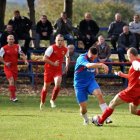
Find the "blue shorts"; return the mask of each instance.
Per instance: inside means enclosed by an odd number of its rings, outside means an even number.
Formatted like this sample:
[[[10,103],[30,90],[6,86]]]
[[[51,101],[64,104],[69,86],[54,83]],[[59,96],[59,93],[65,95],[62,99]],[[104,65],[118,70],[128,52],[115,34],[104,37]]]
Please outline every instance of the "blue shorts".
[[[88,95],[92,95],[92,94],[95,89],[99,89],[100,88],[98,84],[94,79],[93,81],[89,81],[91,82],[85,87],[74,87],[76,96],[77,102],[80,103],[84,102],[88,100]]]

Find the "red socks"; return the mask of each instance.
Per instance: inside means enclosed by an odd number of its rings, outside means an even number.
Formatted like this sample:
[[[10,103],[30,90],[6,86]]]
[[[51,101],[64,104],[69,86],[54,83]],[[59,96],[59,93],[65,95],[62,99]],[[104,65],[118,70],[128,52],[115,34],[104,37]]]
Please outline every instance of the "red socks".
[[[44,89],[42,89],[41,94],[41,101],[44,105],[46,99],[47,93],[48,92],[44,90]]]
[[[11,99],[15,99],[16,97],[16,93],[15,95],[16,89],[16,87],[12,85],[10,87],[9,85],[10,97]]]
[[[99,122],[100,124],[104,124],[103,123],[113,112],[115,110],[108,107],[107,108],[100,117]]]
[[[60,90],[60,87],[54,87],[53,91],[52,92],[51,100],[53,100],[54,101],[57,97]]]

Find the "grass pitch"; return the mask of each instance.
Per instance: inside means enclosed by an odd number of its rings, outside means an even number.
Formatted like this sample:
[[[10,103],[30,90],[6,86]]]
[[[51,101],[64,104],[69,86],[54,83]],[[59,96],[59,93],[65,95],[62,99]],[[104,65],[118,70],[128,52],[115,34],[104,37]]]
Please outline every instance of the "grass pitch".
[[[79,113],[79,107],[74,96],[64,96],[58,97],[56,104],[57,104],[57,108],[51,109],[49,102],[49,96],[47,99],[46,105],[42,111],[39,110],[39,100],[40,100],[38,96],[34,96],[22,95],[18,96],[20,102],[14,103],[10,102],[8,97],[1,95],[0,98],[0,140],[86,140],[127,140],[140,140],[140,117],[131,115],[128,111],[128,105],[126,104],[121,106],[117,108],[112,116],[113,123],[108,125],[105,124],[103,127],[97,127],[90,123],[88,126],[83,126],[83,121]],[[97,99],[89,96],[88,109],[88,113],[90,117],[96,114],[100,114],[101,112],[98,106]],[[105,98],[108,103],[111,100],[112,96],[106,96]]]

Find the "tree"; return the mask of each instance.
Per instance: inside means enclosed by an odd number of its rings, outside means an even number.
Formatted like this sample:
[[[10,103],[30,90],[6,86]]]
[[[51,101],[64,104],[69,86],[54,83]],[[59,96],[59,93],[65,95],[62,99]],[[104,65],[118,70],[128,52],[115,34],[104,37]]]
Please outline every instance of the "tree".
[[[73,0],[64,0],[64,10],[67,14],[68,18],[72,19],[72,10],[73,12],[72,8],[73,10],[73,6],[72,3],[73,5]]]
[[[1,5],[0,12],[0,30],[1,32],[4,28],[4,20],[5,16],[6,4],[6,0],[0,0],[0,7]]]
[[[33,23],[33,29],[35,26],[35,8],[34,4],[35,0],[27,0],[28,5],[29,9],[29,15],[30,19]],[[32,30],[32,36],[34,39],[36,32],[35,34],[35,30]],[[35,43],[34,40],[33,43]]]
[[[33,23],[35,26],[35,8],[34,4],[35,0],[27,0],[27,2],[29,9],[29,15],[30,19]]]

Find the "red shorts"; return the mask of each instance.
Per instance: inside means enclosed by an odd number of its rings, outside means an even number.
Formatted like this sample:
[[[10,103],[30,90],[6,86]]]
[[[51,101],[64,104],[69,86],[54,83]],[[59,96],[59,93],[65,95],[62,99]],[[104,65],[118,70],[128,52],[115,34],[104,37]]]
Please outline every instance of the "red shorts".
[[[62,72],[60,71],[56,71],[58,72],[50,72],[44,73],[44,82],[49,83],[53,82],[55,77],[60,76],[62,76]]]
[[[140,104],[140,87],[135,88],[131,89],[127,88],[119,93],[119,97],[124,101],[128,103],[132,103],[137,106]]]
[[[11,78],[12,77],[15,79],[13,80],[17,80],[18,72],[14,71],[13,71],[8,70],[4,71],[7,79]]]
[[[9,68],[5,67],[4,66],[4,71],[7,79],[11,78],[12,77],[15,79],[13,80],[17,80],[18,72],[17,66],[13,66],[12,68],[7,67]]]

